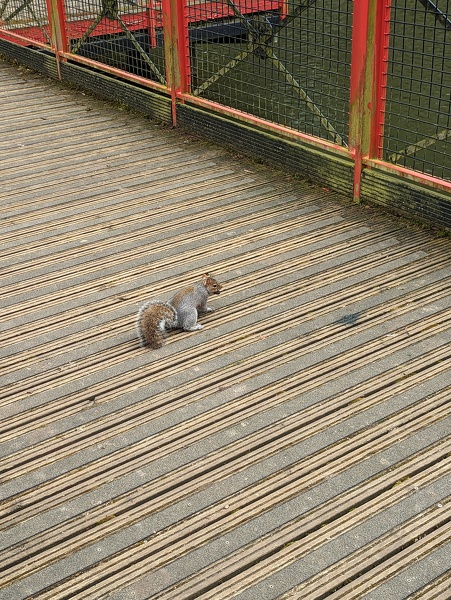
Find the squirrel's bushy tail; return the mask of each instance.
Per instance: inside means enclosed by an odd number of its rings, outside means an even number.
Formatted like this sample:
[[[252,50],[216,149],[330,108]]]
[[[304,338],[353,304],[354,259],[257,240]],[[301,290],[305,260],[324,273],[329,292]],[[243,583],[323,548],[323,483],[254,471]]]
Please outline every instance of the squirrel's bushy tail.
[[[149,301],[140,308],[137,319],[137,329],[139,337],[143,346],[148,346],[154,349],[160,348],[163,344],[164,340],[164,333],[166,329],[177,327],[177,311],[168,303],[156,301]]]

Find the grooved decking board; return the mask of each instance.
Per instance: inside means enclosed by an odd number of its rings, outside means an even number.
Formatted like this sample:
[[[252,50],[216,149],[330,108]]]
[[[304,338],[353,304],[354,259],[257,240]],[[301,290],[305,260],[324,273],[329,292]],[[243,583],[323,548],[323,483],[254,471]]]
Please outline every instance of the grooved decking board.
[[[446,598],[449,591],[450,483],[450,243],[375,212],[353,206],[337,195],[229,156],[217,147],[197,141],[0,62],[1,289],[0,336],[0,599],[50,599],[280,600]],[[222,293],[210,302],[218,310],[200,318],[205,328],[197,333],[170,332],[162,350],[141,349],[134,330],[138,306],[150,297],[165,299],[209,270],[224,284]]]

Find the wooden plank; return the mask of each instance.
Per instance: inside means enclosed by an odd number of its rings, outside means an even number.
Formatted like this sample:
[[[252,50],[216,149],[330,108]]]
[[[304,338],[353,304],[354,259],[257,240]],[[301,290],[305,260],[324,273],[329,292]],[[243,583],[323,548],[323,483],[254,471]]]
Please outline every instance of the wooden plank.
[[[121,600],[131,598],[226,599],[357,598],[445,597],[449,585],[445,556],[449,537],[450,324],[449,241],[352,204],[336,194],[227,155],[223,149],[156,125],[92,98],[0,63],[3,109],[0,140],[2,292],[0,322],[0,564],[0,593],[6,598]],[[205,329],[195,333],[172,331],[158,352],[140,347],[135,330],[136,309],[148,298],[169,299],[175,291],[211,269],[225,287],[212,303],[217,312],[200,317]]]

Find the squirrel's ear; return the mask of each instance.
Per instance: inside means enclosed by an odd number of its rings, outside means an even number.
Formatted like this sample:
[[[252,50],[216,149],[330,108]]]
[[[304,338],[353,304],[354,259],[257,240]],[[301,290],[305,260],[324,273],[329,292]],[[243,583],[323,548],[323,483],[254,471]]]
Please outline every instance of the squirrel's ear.
[[[202,278],[204,281],[208,279],[209,279],[210,276],[209,273],[204,273],[202,276]]]

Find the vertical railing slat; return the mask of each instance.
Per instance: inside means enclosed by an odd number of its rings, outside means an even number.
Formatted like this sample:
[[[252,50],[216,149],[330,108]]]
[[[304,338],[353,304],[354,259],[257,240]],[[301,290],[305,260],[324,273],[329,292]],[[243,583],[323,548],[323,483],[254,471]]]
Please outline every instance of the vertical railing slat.
[[[369,71],[373,62],[372,50],[368,43],[368,39],[370,15],[371,4],[375,4],[375,0],[360,0],[354,3],[352,38],[350,87],[349,147],[350,152],[354,160],[354,173],[353,196],[355,201],[359,201],[360,197],[361,174],[362,170],[362,158],[369,150],[369,120],[368,116],[370,109],[369,105],[370,101],[368,90]]]

